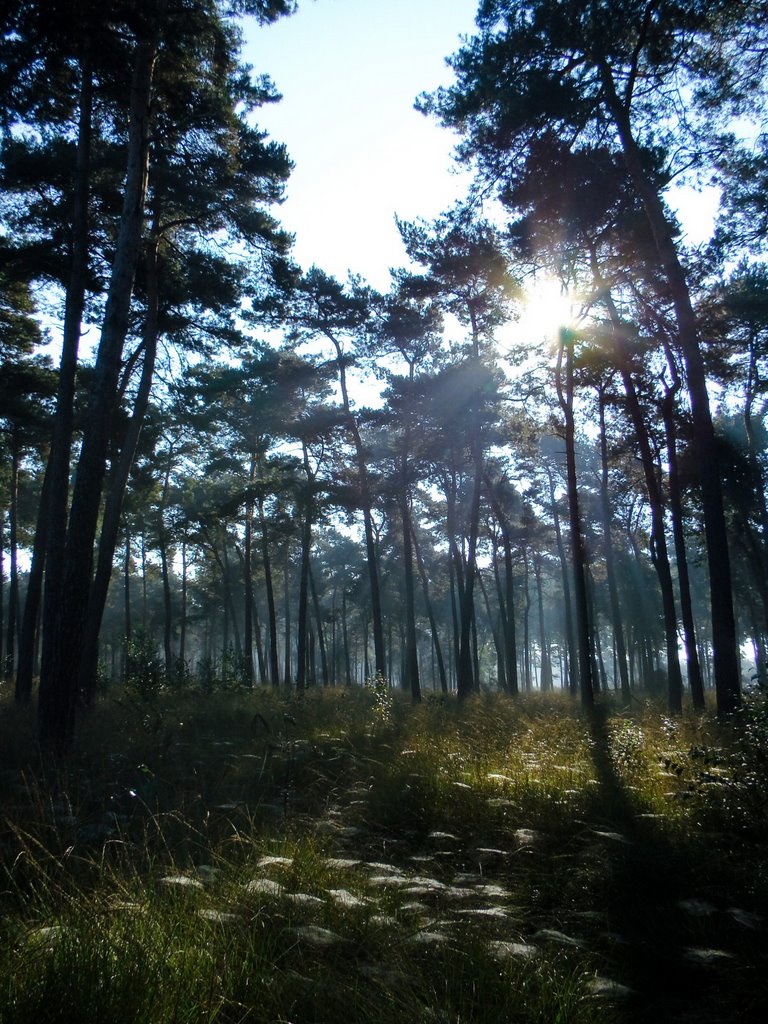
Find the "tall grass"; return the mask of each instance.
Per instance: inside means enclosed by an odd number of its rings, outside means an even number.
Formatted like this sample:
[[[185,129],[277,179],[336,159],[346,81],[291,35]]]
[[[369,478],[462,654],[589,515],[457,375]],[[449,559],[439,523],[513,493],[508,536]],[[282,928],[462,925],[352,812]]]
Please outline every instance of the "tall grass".
[[[693,713],[672,721],[651,705],[630,714],[604,705],[588,719],[565,697],[428,701],[416,708],[381,689],[309,693],[301,700],[268,692],[110,697],[82,719],[75,756],[65,769],[51,769],[36,756],[31,718],[7,703],[0,722],[0,872],[0,1022],[324,1022],[561,1022],[759,1019],[765,1003],[766,821],[768,713],[758,701],[727,727]]]

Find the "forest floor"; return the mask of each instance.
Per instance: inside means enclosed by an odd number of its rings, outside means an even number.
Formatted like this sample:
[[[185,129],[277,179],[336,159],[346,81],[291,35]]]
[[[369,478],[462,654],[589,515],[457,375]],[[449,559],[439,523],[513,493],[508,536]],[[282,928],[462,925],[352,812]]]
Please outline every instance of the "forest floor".
[[[76,753],[66,769],[47,770],[34,758],[33,714],[0,702],[0,1020],[3,1024],[269,1022],[301,1024],[581,1024],[585,1022],[723,1022],[768,1020],[768,705],[756,698],[727,726],[689,712],[678,720],[640,702],[631,713],[606,704],[587,718],[565,696],[428,701],[415,708],[382,688],[282,696],[269,693],[162,694],[144,702],[120,691],[81,716]]]

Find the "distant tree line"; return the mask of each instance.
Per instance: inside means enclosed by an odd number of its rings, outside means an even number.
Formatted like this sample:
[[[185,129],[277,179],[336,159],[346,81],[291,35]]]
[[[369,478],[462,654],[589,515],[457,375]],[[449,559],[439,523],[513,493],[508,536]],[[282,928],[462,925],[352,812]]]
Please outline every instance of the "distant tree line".
[[[765,495],[768,274],[763,263],[768,155],[764,137],[765,13],[760,2],[481,2],[475,35],[451,59],[455,83],[419,100],[420,107],[460,134],[459,157],[477,171],[467,200],[435,221],[400,222],[406,262],[383,295],[355,276],[341,283],[316,266],[302,273],[272,212],[292,168],[286,151],[253,125],[257,108],[278,98],[271,81],[241,64],[239,18],[269,21],[292,12],[290,2],[173,0],[56,4],[17,0],[2,14],[0,197],[0,467],[3,675],[21,704],[37,696],[41,745],[58,756],[72,745],[77,707],[94,702],[100,680],[125,680],[141,658],[155,665],[164,686],[348,686],[381,678],[420,699],[424,691],[568,689],[588,707],[600,691],[663,694],[671,710],[705,705],[710,688],[721,715],[738,708],[744,680],[768,683],[768,506]],[[716,185],[722,194],[717,230],[707,246],[688,247],[668,200],[677,181]],[[569,320],[526,338],[510,329],[533,286],[544,279],[571,298]],[[79,353],[86,324],[100,337],[92,358]],[[62,339],[58,366],[41,353],[50,334]]]

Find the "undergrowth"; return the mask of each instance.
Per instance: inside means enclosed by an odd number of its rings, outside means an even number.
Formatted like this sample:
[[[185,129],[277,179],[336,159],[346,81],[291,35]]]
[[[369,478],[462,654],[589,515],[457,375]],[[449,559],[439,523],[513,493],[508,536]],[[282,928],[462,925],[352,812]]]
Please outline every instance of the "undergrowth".
[[[766,1001],[765,954],[768,711],[755,701],[725,726],[701,714],[671,719],[650,705],[630,714],[606,704],[588,718],[563,695],[519,699],[428,700],[414,708],[379,684],[370,688],[285,695],[268,692],[114,692],[80,721],[76,754],[65,768],[52,769],[35,754],[32,714],[4,703],[0,725],[0,872],[0,1023],[229,1022],[489,1024],[760,1020]]]

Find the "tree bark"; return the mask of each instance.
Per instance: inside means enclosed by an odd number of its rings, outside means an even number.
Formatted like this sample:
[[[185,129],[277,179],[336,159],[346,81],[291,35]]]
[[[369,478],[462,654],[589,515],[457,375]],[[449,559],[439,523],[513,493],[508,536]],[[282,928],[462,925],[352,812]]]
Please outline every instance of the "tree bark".
[[[50,618],[50,632],[43,655],[38,712],[40,747],[57,757],[65,756],[73,742],[80,662],[93,563],[93,551],[122,349],[128,328],[128,317],[143,223],[148,160],[149,112],[156,44],[142,39],[137,44],[131,92],[128,157],[124,203],[95,369],[95,378],[76,476],[67,532],[59,605]]]
[[[252,530],[253,508],[252,498],[249,490],[245,503],[244,549],[243,567],[244,581],[244,647],[245,679],[247,687],[252,688],[254,683],[253,645],[253,610],[254,602],[252,564]],[[252,488],[255,479],[256,455],[252,452],[249,470],[249,484]]]
[[[608,311],[613,330],[614,349],[627,400],[627,408],[639,447],[651,514],[651,559],[657,573],[661,592],[665,634],[668,682],[668,702],[671,713],[682,712],[682,681],[678,650],[677,621],[673,583],[668,553],[664,515],[664,500],[653,455],[648,431],[631,371],[630,360],[626,345],[624,328],[610,290],[600,275],[593,253],[593,274],[602,299]]]
[[[562,681],[574,696],[578,691],[578,676],[576,643],[574,631],[570,581],[565,546],[563,541],[559,515],[554,490],[554,484],[551,472],[548,469],[548,474],[550,497],[558,553],[561,569],[563,592],[564,621],[566,637],[566,678]]]
[[[541,558],[539,554],[535,561],[535,575],[537,586],[539,627],[541,655],[540,688],[543,693],[552,690],[552,677],[551,656],[545,633],[545,625],[543,603],[543,593],[541,563]]]
[[[600,69],[606,102],[620,137],[626,166],[643,204],[662,268],[665,274],[674,308],[680,345],[684,356],[701,487],[710,589],[714,670],[718,714],[722,716],[733,712],[741,703],[739,662],[732,592],[732,578],[717,447],[708,394],[705,366],[699,342],[698,327],[684,270],[679,260],[672,232],[658,191],[648,177],[633,132],[629,113],[618,97],[612,73],[606,62],[601,62]]]
[[[89,707],[94,701],[97,672],[99,635],[105,609],[118,538],[124,497],[148,405],[154,373],[158,340],[158,308],[159,300],[157,275],[158,237],[154,235],[148,242],[146,257],[147,289],[147,309],[142,343],[144,354],[141,376],[134,401],[134,405],[125,438],[111,477],[103,515],[95,576],[90,589],[79,672],[79,689]],[[171,667],[166,663],[166,672]]]
[[[605,560],[617,667],[619,676],[622,700],[628,704],[631,698],[623,624],[618,593],[612,533],[609,491],[607,438],[605,416],[605,388],[601,385],[598,390],[601,465],[600,494],[601,514],[603,529],[604,555]]]
[[[267,599],[270,657],[269,662],[269,671],[271,686],[279,687],[279,669],[276,606],[267,532],[267,523],[264,508],[263,496],[259,495],[257,501],[258,507],[262,554],[262,562],[265,579],[265,587]]]
[[[410,526],[417,566],[432,636],[432,643],[437,663],[441,692],[447,695],[448,691],[448,681],[437,624],[432,603],[430,596],[428,579],[420,546],[414,524],[411,519]]]
[[[5,654],[5,680],[10,681],[13,677],[16,658],[17,636],[19,617],[18,541],[18,491],[20,452],[19,428],[15,424],[11,429],[11,466],[9,494],[9,541],[10,553],[9,568],[10,572],[8,596],[7,625],[7,634]]]
[[[340,387],[345,416],[354,444],[357,464],[361,504],[363,513],[367,563],[369,579],[376,674],[383,679],[387,679],[387,673],[378,561],[373,527],[372,512],[373,502],[370,485],[370,480],[362,440],[357,423],[351,409],[346,378],[346,370],[341,344],[333,335],[328,335],[336,351]]]
[[[27,580],[27,589],[22,617],[19,644],[15,692],[15,701],[19,704],[28,704],[31,700],[34,670],[36,642],[40,613],[48,524],[47,510],[50,502],[51,472],[50,458],[46,464],[40,500],[40,511],[34,537],[32,557]],[[0,614],[0,634],[2,631],[2,619]],[[2,596],[0,592],[0,604],[2,604]],[[0,576],[3,568],[0,564]]]
[[[683,527],[682,493],[679,476],[674,401],[677,388],[669,388],[661,405],[666,431],[670,504],[676,560],[688,679],[693,706],[700,710],[705,707],[703,683],[697,650],[686,545]]]
[[[556,374],[556,386],[565,421],[565,437],[567,484],[576,616],[576,643],[578,658],[578,685],[582,706],[589,707],[593,706],[594,685],[592,674],[591,640],[586,587],[586,559],[581,528],[575,456],[575,429],[573,411],[573,341],[567,337],[567,332],[562,329]],[[562,385],[562,359],[564,352],[566,358],[565,381],[565,394]]]
[[[67,533],[67,506],[69,494],[71,453],[74,424],[74,403],[79,345],[88,271],[89,233],[88,205],[89,199],[93,93],[91,53],[88,37],[84,34],[79,104],[78,131],[74,183],[70,274],[65,300],[63,332],[52,440],[48,461],[50,478],[47,502],[41,502],[36,529],[45,539],[39,572],[44,571],[42,669],[53,660],[52,650],[57,630],[57,620],[61,609]],[[38,619],[37,609],[30,606],[29,622],[23,632],[24,646],[20,653],[20,664],[23,674],[23,688],[30,687],[36,624]],[[47,701],[46,684],[41,680],[42,702]],[[51,709],[52,730],[57,727],[54,720],[57,712]],[[68,727],[69,712],[63,727]]]
[[[309,573],[310,587],[316,623],[318,642],[320,653],[322,680],[324,687],[328,687],[330,683],[329,670],[324,628],[317,589],[311,563],[310,562]]]

